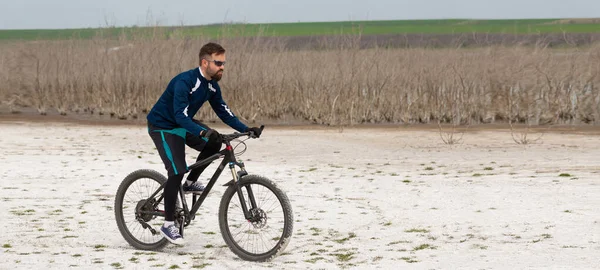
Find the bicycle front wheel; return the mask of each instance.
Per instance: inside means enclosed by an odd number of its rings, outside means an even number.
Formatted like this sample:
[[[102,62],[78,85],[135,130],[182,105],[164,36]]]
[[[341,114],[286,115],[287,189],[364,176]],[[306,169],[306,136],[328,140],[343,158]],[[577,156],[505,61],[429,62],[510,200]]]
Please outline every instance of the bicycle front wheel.
[[[233,185],[227,188],[220,202],[219,215],[219,221],[221,233],[230,250],[244,260],[253,261],[268,261],[272,259],[284,250],[290,241],[293,229],[293,217],[291,205],[287,196],[276,184],[266,178],[254,175],[243,176],[237,184],[241,186],[243,201],[237,193],[237,188]],[[241,202],[245,204],[251,215],[250,219],[245,218]],[[250,198],[254,198],[255,206],[253,207]]]

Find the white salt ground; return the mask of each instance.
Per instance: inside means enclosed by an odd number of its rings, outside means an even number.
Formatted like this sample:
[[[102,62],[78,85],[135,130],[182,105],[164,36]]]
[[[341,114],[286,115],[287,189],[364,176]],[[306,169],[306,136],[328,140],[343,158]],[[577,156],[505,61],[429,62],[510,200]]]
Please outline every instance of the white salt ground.
[[[247,141],[248,151],[242,156],[249,172],[270,178],[286,191],[293,206],[295,223],[292,240],[283,254],[270,262],[256,263],[240,260],[225,245],[219,231],[217,216],[218,206],[224,187],[217,184],[200,210],[200,214],[186,231],[187,246],[169,245],[159,252],[137,251],[125,241],[117,229],[113,212],[114,197],[121,180],[130,172],[144,167],[164,173],[164,169],[144,126],[116,126],[8,121],[0,123],[0,214],[4,230],[0,235],[0,269],[165,269],[169,268],[238,269],[331,269],[339,268],[362,269],[600,269],[600,135],[565,133],[546,133],[538,143],[524,146],[516,144],[507,130],[491,130],[465,133],[462,144],[449,146],[443,143],[437,131],[397,128],[377,129],[373,128],[347,129],[267,128],[260,139]],[[188,161],[195,160],[193,150],[188,149]],[[219,181],[224,184],[230,177],[224,172]],[[232,131],[222,126],[217,126],[221,132]]]

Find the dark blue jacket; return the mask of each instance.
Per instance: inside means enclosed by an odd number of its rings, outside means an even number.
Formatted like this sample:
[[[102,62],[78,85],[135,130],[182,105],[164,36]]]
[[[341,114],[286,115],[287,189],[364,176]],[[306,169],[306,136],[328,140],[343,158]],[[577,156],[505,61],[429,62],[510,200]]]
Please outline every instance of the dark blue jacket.
[[[212,108],[223,122],[239,132],[244,132],[249,128],[239,120],[231,111],[222,98],[220,87],[215,80],[209,81],[201,75],[199,67],[191,70],[180,73],[171,80],[166,89],[148,114],[147,119],[150,124],[165,129],[184,128],[189,132],[193,134],[198,135],[203,128],[191,120],[205,102],[208,100]]]

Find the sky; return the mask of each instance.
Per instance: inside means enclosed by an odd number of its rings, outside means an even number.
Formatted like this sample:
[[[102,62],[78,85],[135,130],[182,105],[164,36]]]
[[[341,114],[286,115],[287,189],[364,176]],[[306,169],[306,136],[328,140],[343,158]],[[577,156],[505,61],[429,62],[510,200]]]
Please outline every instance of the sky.
[[[464,19],[511,19],[534,18],[600,18],[600,0],[368,0],[305,0],[297,1],[275,0],[221,0],[215,1],[193,0],[101,0],[97,1],[75,0],[0,0],[0,29],[37,29],[90,28],[114,26],[183,25],[195,25],[230,22],[251,23],[304,22],[382,20],[445,19],[451,18]]]

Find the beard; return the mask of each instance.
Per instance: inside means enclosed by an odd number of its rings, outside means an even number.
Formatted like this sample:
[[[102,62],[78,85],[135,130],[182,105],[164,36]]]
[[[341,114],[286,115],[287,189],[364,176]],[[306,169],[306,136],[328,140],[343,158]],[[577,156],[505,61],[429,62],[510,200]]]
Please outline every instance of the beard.
[[[211,75],[211,77],[213,80],[217,81],[217,82],[221,80],[223,73],[222,71],[218,71],[216,72],[214,73],[216,74]]]

